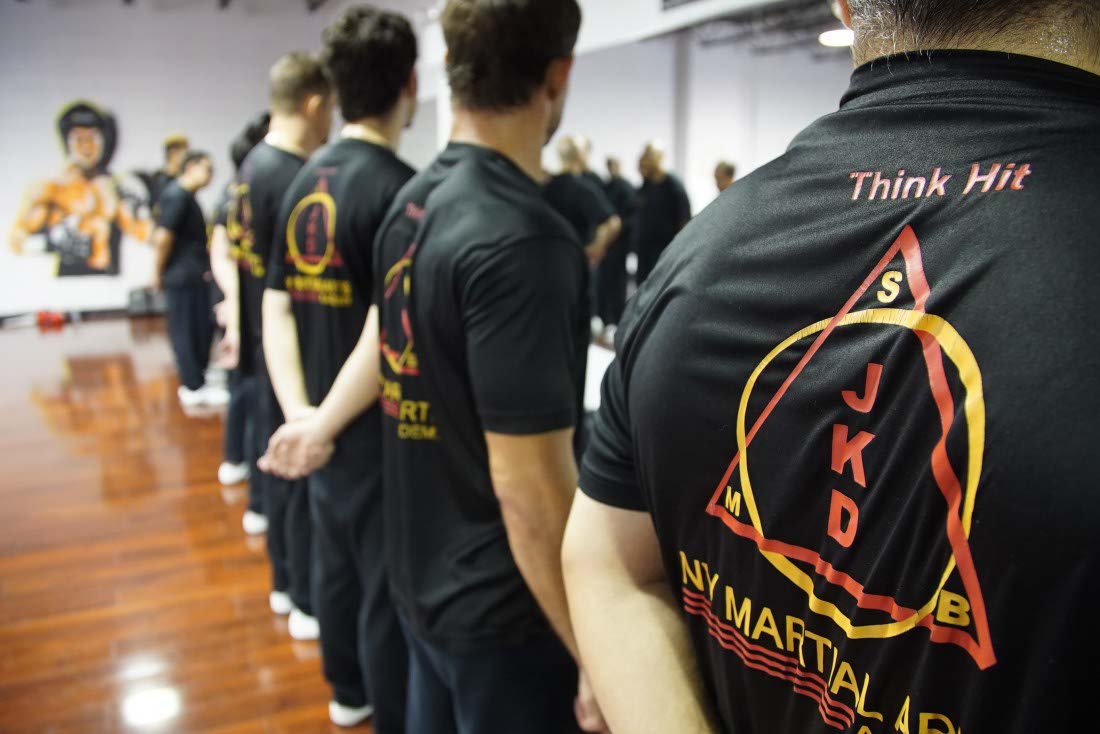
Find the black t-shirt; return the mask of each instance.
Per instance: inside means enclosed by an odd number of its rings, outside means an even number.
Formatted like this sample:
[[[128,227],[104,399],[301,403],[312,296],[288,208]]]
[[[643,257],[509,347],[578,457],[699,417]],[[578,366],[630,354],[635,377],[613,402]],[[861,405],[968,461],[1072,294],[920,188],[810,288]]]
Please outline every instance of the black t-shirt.
[[[231,242],[231,254],[237,262],[240,274],[240,351],[241,369],[247,375],[258,369],[257,361],[262,355],[262,297],[266,282],[266,271],[282,202],[295,176],[305,163],[301,157],[261,141],[247,156],[238,174],[235,198],[228,210],[227,232]]]
[[[355,139],[343,139],[316,153],[294,179],[284,201],[270,259],[267,287],[288,292],[291,297],[308,397],[313,406],[321,404],[361,336],[374,285],[372,243],[396,194],[415,172],[391,151],[375,144]],[[350,446],[379,441],[379,416],[376,409],[361,416],[342,434],[340,443]],[[338,453],[351,462],[363,455],[352,450],[342,451]]]
[[[601,187],[596,187],[586,176],[567,173],[552,176],[543,186],[543,193],[549,204],[569,222],[581,243],[587,245],[593,238],[598,227],[616,214],[615,210]]]
[[[451,649],[471,649],[485,641],[516,641],[549,627],[513,560],[489,471],[484,431],[508,434],[533,434],[574,427],[583,389],[588,329],[583,303],[587,270],[582,248],[567,223],[543,200],[539,186],[504,156],[485,148],[452,143],[399,193],[376,244],[375,295],[380,302],[382,339],[384,490],[387,554],[396,603],[419,636]]]
[[[691,208],[687,194],[680,180],[673,173],[666,173],[665,177],[659,181],[646,180],[638,192],[635,237],[637,251],[654,259],[665,249],[691,217]]]
[[[603,503],[652,513],[673,591],[684,611],[707,686],[727,731],[1015,734],[1091,730],[1092,665],[1098,653],[1094,614],[1100,603],[1096,445],[1100,445],[1100,331],[1092,317],[1100,308],[1093,281],[1100,268],[1100,78],[1056,63],[977,51],[879,59],[858,69],[840,109],[800,133],[784,156],[737,183],[685,229],[637,296],[619,333],[619,354],[603,385],[603,406],[581,477],[582,490]]]
[[[235,181],[226,186],[219,198],[214,210],[213,219],[213,226],[217,226],[228,227],[230,211],[233,205],[237,185]]]
[[[204,215],[193,194],[173,181],[162,193],[156,209],[156,225],[173,233],[175,240],[163,273],[164,287],[184,287],[200,285],[211,268],[207,246],[207,233]]]
[[[634,230],[633,221],[636,214],[638,194],[637,190],[627,181],[621,177],[612,177],[604,185],[604,190],[615,211],[620,217],[623,223],[623,231],[616,245],[617,249],[630,244]]]
[[[155,172],[148,178],[148,183],[150,198],[150,204],[156,206],[159,202],[165,191],[176,181],[176,177],[168,173],[162,169]]]

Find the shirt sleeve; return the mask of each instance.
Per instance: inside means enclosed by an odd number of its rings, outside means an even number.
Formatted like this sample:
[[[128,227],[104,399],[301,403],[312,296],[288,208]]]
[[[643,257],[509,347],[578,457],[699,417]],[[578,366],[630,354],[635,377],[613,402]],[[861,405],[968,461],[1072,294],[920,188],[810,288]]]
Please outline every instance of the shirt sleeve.
[[[467,346],[467,359],[475,400],[485,430],[514,435],[528,435],[575,427],[577,420],[579,384],[578,326],[584,318],[581,313],[584,282],[584,257],[575,243],[556,238],[528,239],[510,246],[494,248],[488,255],[481,255],[462,280],[466,285],[461,296]]]
[[[595,229],[617,214],[614,207],[603,190],[598,188],[586,180],[580,179],[581,188],[577,190],[584,195],[580,197],[579,205],[589,228],[585,240],[589,240],[595,235]]]
[[[161,196],[156,207],[156,226],[172,232],[177,235],[181,232],[187,210],[185,197],[172,192]]]
[[[579,484],[581,491],[597,502],[627,510],[647,511],[637,476],[633,438],[630,428],[629,406],[624,371],[627,365],[618,356],[606,371],[601,388],[601,406],[596,416],[581,468]],[[628,314],[620,331],[617,347],[618,354],[623,354],[623,335],[629,331]]]

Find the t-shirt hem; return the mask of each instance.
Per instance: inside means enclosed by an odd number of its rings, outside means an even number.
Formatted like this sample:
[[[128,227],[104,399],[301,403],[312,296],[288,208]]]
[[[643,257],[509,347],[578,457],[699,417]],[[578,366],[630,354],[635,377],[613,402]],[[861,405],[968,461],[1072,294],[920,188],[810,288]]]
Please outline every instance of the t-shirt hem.
[[[601,477],[589,469],[582,467],[579,483],[579,488],[585,495],[599,503],[621,509],[634,511],[649,512],[639,495],[639,490],[636,485],[609,480]]]
[[[481,413],[481,418],[484,429],[491,432],[509,435],[529,435],[576,427],[576,416],[573,408],[565,411],[560,411],[538,415],[524,414],[505,414]]]

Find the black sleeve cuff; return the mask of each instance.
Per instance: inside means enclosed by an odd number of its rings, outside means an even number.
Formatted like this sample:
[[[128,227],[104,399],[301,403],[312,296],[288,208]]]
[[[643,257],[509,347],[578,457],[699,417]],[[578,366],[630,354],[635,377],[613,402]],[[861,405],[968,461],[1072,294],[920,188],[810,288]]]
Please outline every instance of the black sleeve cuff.
[[[581,470],[579,482],[579,488],[588,497],[602,504],[626,510],[648,512],[649,509],[644,502],[640,490],[636,482],[625,482],[613,480],[604,476],[590,465],[590,462],[586,459]]]

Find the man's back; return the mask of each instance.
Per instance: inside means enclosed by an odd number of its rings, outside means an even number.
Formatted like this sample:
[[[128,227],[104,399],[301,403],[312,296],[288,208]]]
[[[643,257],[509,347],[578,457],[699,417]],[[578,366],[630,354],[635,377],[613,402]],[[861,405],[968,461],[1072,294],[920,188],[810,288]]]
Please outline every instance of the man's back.
[[[550,205],[569,222],[581,243],[586,245],[592,238],[597,228],[616,213],[602,187],[594,185],[588,176],[565,172],[552,177],[543,185],[543,194]]]
[[[382,343],[384,486],[387,554],[397,605],[418,636],[446,648],[468,650],[487,640],[515,642],[547,629],[545,619],[515,565],[490,477],[484,432],[535,433],[573,427],[583,379],[587,323],[582,305],[585,265],[582,251],[567,223],[542,200],[537,184],[505,157],[484,147],[452,143],[428,169],[412,179],[398,196],[379,236],[375,271]]]
[[[231,252],[238,263],[240,274],[240,316],[241,366],[248,373],[254,371],[253,359],[262,351],[261,307],[266,278],[266,269],[283,199],[294,177],[305,163],[303,158],[261,141],[251,152],[245,160],[238,175],[236,198],[232,207],[228,230],[233,245]]]
[[[1058,64],[1005,54],[955,53],[909,61],[897,56],[858,69],[842,109],[800,134],[784,157],[739,182],[686,229],[641,292],[620,330],[620,355],[605,384],[605,403],[582,478],[584,492],[607,504],[649,510],[712,697],[729,732],[991,732],[1019,734],[1060,730],[1086,707],[1086,665],[1098,651],[1091,635],[1100,511],[1091,496],[1100,476],[1088,459],[1100,439],[1097,329],[1088,323],[1100,300],[1088,282],[1099,266],[1100,196],[1092,179],[1100,165],[1100,79]]]
[[[363,140],[345,138],[317,152],[296,176],[288,192],[275,237],[268,287],[289,292],[298,332],[307,395],[313,405],[321,404],[343,365],[360,338],[373,290],[373,243],[378,230],[396,194],[415,172],[390,150]]]

